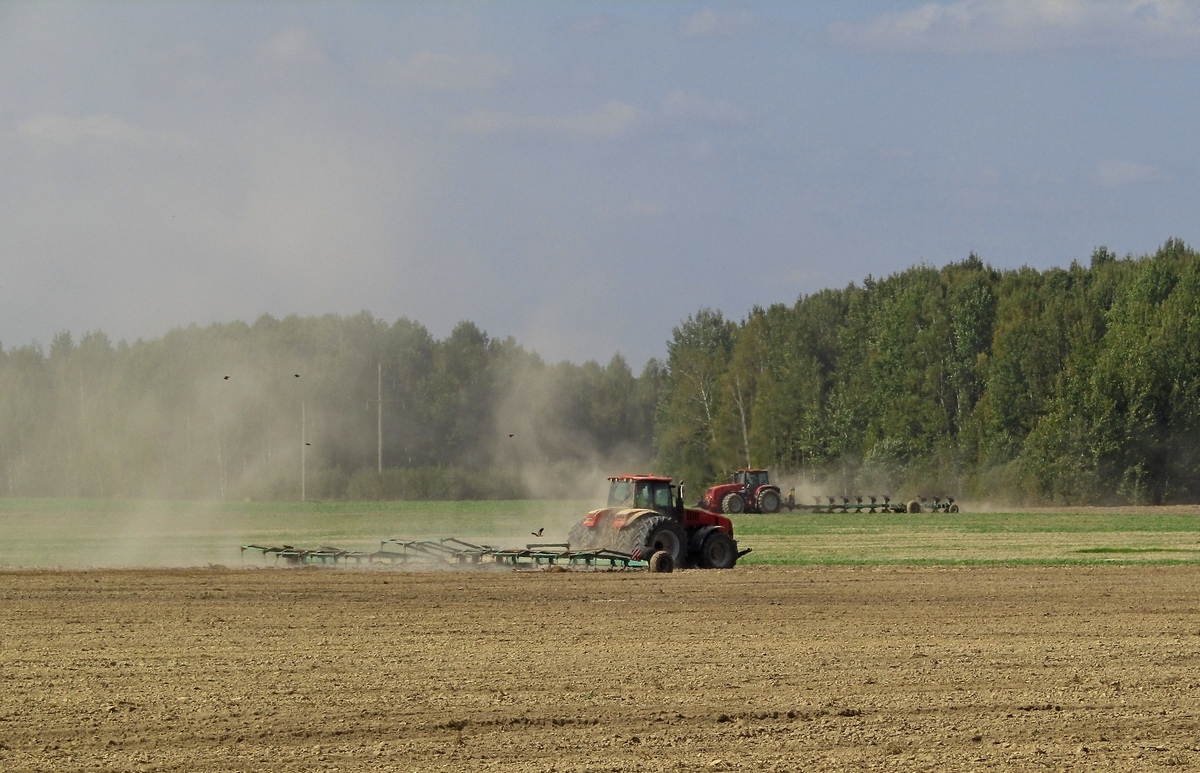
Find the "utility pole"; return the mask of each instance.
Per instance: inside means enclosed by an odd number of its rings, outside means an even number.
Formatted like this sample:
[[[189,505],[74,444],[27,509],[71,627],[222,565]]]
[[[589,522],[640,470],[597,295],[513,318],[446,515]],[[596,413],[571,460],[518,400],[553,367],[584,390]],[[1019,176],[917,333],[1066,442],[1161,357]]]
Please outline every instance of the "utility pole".
[[[382,407],[385,402],[399,402],[398,400],[390,399],[385,401],[382,389],[382,361],[377,363],[377,395],[375,400],[377,407],[377,470],[380,475],[383,471],[383,444],[382,421]],[[367,402],[369,408],[370,399]]]
[[[382,406],[383,402],[382,387],[382,364],[380,360],[378,364],[377,395],[377,465],[379,474],[382,475],[382,450],[383,446],[382,431]]]
[[[302,397],[301,446],[301,501],[306,502],[306,449],[308,444],[306,440],[306,407],[305,402]]]

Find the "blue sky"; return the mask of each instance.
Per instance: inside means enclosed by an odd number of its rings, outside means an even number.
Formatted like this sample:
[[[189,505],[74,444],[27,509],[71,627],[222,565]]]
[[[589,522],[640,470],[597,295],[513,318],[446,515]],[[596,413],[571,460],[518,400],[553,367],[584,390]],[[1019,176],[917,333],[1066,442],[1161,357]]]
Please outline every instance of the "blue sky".
[[[651,3],[523,2],[491,3],[7,3],[0,5],[0,342],[6,348],[99,330],[115,340],[159,337],[172,327],[274,316],[369,312],[387,321],[407,316],[444,338],[459,320],[471,320],[496,338],[510,335],[548,360],[606,361],[620,351],[638,371],[649,357],[663,357],[673,327],[704,306],[739,320],[755,305],[790,304],[802,295],[926,263],[938,266],[976,254],[997,267],[1063,267],[1103,244],[1119,254],[1151,252],[1171,236],[1195,245],[1200,203],[1200,5],[1193,2],[960,2]]]

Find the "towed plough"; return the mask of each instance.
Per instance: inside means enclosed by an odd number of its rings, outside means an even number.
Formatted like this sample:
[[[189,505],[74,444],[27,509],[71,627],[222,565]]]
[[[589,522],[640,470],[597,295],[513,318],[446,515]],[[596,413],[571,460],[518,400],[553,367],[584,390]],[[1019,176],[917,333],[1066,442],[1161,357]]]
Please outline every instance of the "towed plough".
[[[788,496],[782,503],[782,507],[790,511],[802,511],[818,513],[863,513],[911,513],[932,512],[959,513],[959,508],[953,497],[934,496],[930,502],[924,495],[908,502],[892,502],[889,496],[878,497],[874,496],[862,497],[830,496],[816,497],[816,504],[806,504],[798,503],[790,492]]]
[[[648,569],[651,562],[624,552],[603,548],[572,550],[567,543],[542,543],[528,544],[523,548],[500,548],[450,537],[434,540],[387,539],[382,541],[377,551],[355,551],[326,546],[306,549],[287,545],[271,547],[252,544],[241,546],[243,564],[247,552],[260,554],[264,560],[273,558],[276,564],[282,562],[287,565],[336,565],[367,564],[476,567],[487,565],[520,569],[617,570]]]

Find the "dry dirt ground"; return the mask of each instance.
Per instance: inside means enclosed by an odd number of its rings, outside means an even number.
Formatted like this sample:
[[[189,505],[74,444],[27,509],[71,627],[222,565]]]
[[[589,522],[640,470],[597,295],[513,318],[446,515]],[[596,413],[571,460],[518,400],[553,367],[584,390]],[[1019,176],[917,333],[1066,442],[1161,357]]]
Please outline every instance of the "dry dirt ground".
[[[120,770],[124,771],[425,770],[483,771],[946,770],[1141,770],[1165,767],[1200,769],[1200,566],[926,568],[754,568],[663,575],[310,569],[0,572],[0,769],[18,771]]]

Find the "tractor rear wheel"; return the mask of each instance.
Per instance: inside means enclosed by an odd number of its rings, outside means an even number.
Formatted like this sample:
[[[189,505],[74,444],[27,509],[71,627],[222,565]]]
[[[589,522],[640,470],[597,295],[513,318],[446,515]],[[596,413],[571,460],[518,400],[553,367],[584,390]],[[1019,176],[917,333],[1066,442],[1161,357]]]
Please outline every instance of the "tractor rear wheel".
[[[711,532],[704,540],[700,548],[697,558],[697,563],[703,568],[711,568],[724,569],[733,567],[737,559],[736,542],[723,530],[718,529]]]
[[[907,505],[907,513],[922,513],[922,506],[920,500],[911,500]]]
[[[758,492],[757,501],[757,507],[760,512],[768,514],[774,514],[779,512],[781,504],[781,498],[779,492],[773,489],[763,489]]]
[[[739,493],[735,492],[730,492],[723,497],[721,505],[723,512],[727,514],[739,514],[745,511],[745,501]]]
[[[638,519],[631,525],[621,530],[619,538],[621,551],[647,558],[651,557],[655,552],[664,551],[669,554],[675,565],[682,566],[686,555],[686,536],[683,528],[677,519],[661,515],[647,515]]]

